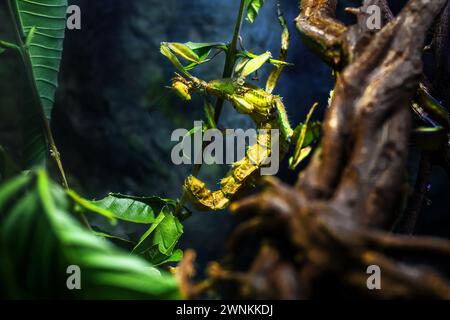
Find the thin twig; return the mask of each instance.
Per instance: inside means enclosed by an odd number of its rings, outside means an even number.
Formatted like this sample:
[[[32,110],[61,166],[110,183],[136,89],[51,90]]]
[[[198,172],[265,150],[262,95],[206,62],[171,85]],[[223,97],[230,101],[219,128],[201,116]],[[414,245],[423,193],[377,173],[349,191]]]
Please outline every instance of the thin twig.
[[[225,63],[223,74],[222,78],[228,78],[232,76],[233,72],[234,65],[236,61],[237,45],[239,40],[243,19],[245,8],[245,0],[241,0],[240,8],[239,11],[232,40],[229,46]],[[215,122],[218,123],[223,108],[224,100],[222,99],[218,99],[215,106]]]

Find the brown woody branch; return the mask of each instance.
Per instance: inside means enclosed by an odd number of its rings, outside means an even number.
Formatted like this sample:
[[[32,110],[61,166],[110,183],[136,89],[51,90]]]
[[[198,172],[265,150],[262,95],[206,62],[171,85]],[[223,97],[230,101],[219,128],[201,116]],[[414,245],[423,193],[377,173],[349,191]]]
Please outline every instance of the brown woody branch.
[[[445,4],[447,0],[411,0],[398,16],[377,33],[364,29],[362,13],[358,13],[358,25],[347,27],[335,20],[336,1],[313,1],[303,0],[297,25],[323,58],[343,70],[337,81],[333,98],[325,118],[322,145],[301,177],[295,189],[272,179],[269,186],[264,192],[233,205],[231,210],[243,216],[255,217],[235,235],[232,252],[240,252],[247,239],[259,231],[269,246],[264,246],[255,256],[248,272],[228,270],[214,273],[214,282],[233,282],[237,284],[243,297],[274,298],[308,298],[345,292],[349,296],[376,298],[422,297],[433,298],[450,298],[450,243],[439,239],[400,236],[389,233],[398,211],[397,206],[404,194],[404,169],[411,127],[410,102],[416,94],[422,72],[421,57],[427,31]],[[368,291],[366,284],[367,277],[366,270],[369,265],[378,265],[382,270],[383,290]],[[386,1],[363,1],[366,6],[375,2],[386,5]],[[389,19],[389,10],[384,7],[385,17]]]

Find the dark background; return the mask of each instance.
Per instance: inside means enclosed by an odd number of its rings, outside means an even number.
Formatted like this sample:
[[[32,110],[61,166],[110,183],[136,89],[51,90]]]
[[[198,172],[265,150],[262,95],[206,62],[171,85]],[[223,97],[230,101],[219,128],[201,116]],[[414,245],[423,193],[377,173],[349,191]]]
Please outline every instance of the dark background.
[[[231,38],[239,5],[239,0],[94,0],[73,0],[68,3],[80,5],[82,12],[82,29],[67,32],[58,93],[51,124],[72,187],[87,198],[101,198],[111,191],[139,195],[157,195],[174,198],[181,197],[183,179],[190,173],[190,166],[173,166],[170,157],[170,133],[177,128],[193,128],[193,121],[202,119],[202,102],[198,99],[184,104],[166,88],[174,71],[172,66],[159,52],[160,41],[194,42],[227,41]],[[320,110],[316,115],[317,120],[322,117],[333,82],[330,69],[303,45],[292,21],[298,14],[298,1],[282,0],[281,4],[292,36],[288,60],[296,65],[286,69],[276,90],[283,98],[293,126],[302,121],[314,101],[320,102]],[[0,143],[20,162],[20,114],[9,112],[17,107],[23,94],[23,73],[17,56],[8,52],[0,57]],[[181,246],[197,249],[201,261],[219,258],[224,246],[224,241],[233,227],[233,219],[228,212],[210,213],[195,213],[186,223]],[[450,237],[449,180],[441,169],[435,167],[427,207],[420,220],[418,233]],[[245,48],[260,53],[269,50],[277,55],[279,48],[281,31],[276,19],[275,0],[267,0],[255,24],[244,23],[243,34]],[[220,77],[223,67],[223,57],[218,57],[214,61],[199,68],[195,75],[207,80]],[[228,105],[220,123],[226,127],[246,127],[252,125],[248,119],[235,113]],[[204,167],[201,176],[213,186],[228,169],[223,167]],[[0,38],[12,40],[9,19],[1,3],[0,8]],[[355,5],[356,1],[340,1],[340,17],[350,24],[352,18],[342,11],[346,5]],[[290,183],[296,180],[296,173],[283,169],[280,173],[281,178]],[[397,12],[405,1],[394,0],[391,5]],[[416,160],[413,153],[410,169],[413,182]],[[264,81],[269,68],[259,75]]]

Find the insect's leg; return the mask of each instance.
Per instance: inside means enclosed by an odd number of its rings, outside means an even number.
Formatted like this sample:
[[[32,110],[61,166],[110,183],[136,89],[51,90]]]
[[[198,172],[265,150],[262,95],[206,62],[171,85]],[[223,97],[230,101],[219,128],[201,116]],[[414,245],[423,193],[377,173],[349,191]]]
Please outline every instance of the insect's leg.
[[[278,19],[282,28],[281,45],[280,53],[278,60],[282,61],[286,61],[289,47],[290,37],[289,29],[288,29],[285,18],[283,16],[280,8],[280,4],[278,2]],[[284,68],[284,64],[279,66],[276,66],[269,76],[266,85],[266,90],[268,93],[272,93],[276,86],[278,82],[280,76]]]
[[[290,141],[293,135],[294,131],[291,126],[288,117],[285,106],[284,105],[280,98],[275,99],[275,105],[278,117],[279,125],[283,137],[286,141]]]
[[[270,146],[270,140],[271,138],[269,130],[258,135],[256,143],[248,148],[246,155],[243,159],[235,163],[230,171],[221,181],[221,188],[216,191],[211,191],[204,182],[195,177],[191,176],[187,178],[184,185],[185,191],[192,204],[196,206],[199,210],[210,211],[222,210],[226,208],[237,193],[244,187],[248,185],[259,172],[259,170],[266,162],[271,153]]]

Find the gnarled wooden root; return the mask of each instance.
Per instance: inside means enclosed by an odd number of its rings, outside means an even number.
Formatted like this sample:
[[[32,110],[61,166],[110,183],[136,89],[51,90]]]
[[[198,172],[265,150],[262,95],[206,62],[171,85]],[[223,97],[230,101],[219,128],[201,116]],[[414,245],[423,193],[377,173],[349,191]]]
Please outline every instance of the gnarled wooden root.
[[[232,258],[245,251],[248,238],[254,239],[256,231],[264,243],[254,256],[250,267],[236,269],[236,259],[231,259],[227,269],[211,275],[217,283],[232,282],[245,289],[239,291],[240,297],[253,298],[312,298],[316,297],[417,298],[435,298],[450,299],[450,243],[439,239],[393,235],[390,231],[399,211],[398,204],[404,196],[405,184],[403,169],[408,153],[408,144],[411,128],[410,102],[417,91],[422,71],[421,57],[426,33],[447,0],[410,0],[402,12],[379,32],[354,42],[344,63],[350,62],[338,78],[333,99],[325,119],[322,145],[294,188],[272,179],[269,188],[262,193],[234,204],[230,209],[242,216],[251,218],[237,232],[232,240]],[[338,43],[343,39],[343,32],[332,16],[336,1],[302,1],[303,10],[312,10],[316,12],[303,11],[304,19],[297,23],[311,23],[309,32],[317,36],[319,45],[328,46]],[[367,268],[374,265],[381,269],[381,290],[369,290]],[[323,56],[334,57],[333,48],[325,48]]]

